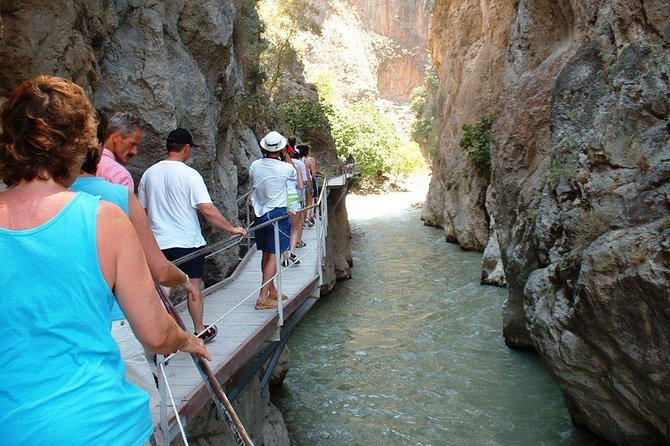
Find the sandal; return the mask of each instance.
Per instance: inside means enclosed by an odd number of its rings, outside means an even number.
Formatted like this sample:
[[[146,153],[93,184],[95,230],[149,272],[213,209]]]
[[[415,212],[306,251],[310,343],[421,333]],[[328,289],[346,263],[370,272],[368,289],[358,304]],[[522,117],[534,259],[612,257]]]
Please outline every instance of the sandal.
[[[214,325],[209,325],[206,330],[200,334],[196,333],[194,333],[196,336],[204,341],[204,343],[207,343],[217,336],[218,332],[218,328]]]
[[[278,293],[269,293],[269,299],[276,301],[278,300]],[[282,293],[282,301],[286,301],[288,300],[288,296],[287,295]]]
[[[255,309],[258,310],[277,309],[278,305],[279,304],[275,301],[272,301],[274,302],[269,304],[261,303],[256,302]]]

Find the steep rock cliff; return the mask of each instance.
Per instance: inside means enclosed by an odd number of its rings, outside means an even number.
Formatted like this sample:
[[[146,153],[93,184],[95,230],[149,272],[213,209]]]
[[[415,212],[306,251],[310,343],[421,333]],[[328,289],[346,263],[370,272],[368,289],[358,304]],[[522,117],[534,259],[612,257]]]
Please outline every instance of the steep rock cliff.
[[[430,0],[347,0],[358,12],[364,28],[389,39],[389,44],[380,54],[379,65],[377,69],[377,85],[381,97],[395,101],[405,102],[409,100],[412,90],[423,83],[426,61],[426,54],[425,45],[428,39]]]
[[[49,2],[26,0],[0,2],[0,103],[21,81],[39,74],[59,75],[74,80],[90,94],[96,106],[106,112],[127,111],[139,117],[144,135],[139,153],[127,166],[137,182],[145,169],[165,156],[165,139],[168,132],[178,126],[189,128],[198,146],[188,163],[202,174],[215,203],[233,224],[247,215],[236,199],[249,190],[248,168],[251,162],[261,156],[257,141],[274,123],[263,120],[242,122],[239,104],[246,94],[238,44],[246,37],[239,23],[241,9],[253,11],[254,1],[158,1],[56,0]],[[279,428],[275,411],[267,402],[256,405],[246,402],[257,418],[270,418],[277,434],[272,444],[288,444],[283,422]],[[237,251],[216,256],[207,266],[208,278],[217,279],[226,274],[237,262]],[[270,434],[262,422],[254,423],[252,435],[270,444]],[[228,235],[205,226],[204,233],[209,243]],[[333,147],[325,146],[314,157],[336,159]],[[340,245],[335,244],[326,255],[347,256],[348,252],[339,253]],[[330,223],[348,228],[346,220]]]
[[[413,116],[409,108],[409,101],[412,90],[423,83],[427,57],[425,50],[430,14],[430,1],[424,0],[309,0],[317,11],[321,32],[318,36],[307,32],[301,32],[295,43],[309,79],[326,78],[337,96],[348,102],[374,102],[379,109],[397,123],[397,130],[404,135],[410,134]]]
[[[455,0],[435,3],[430,42],[432,55],[442,86],[440,94],[440,128],[438,150],[433,162],[433,175],[422,218],[427,225],[443,227],[447,241],[457,243],[463,248],[469,250],[483,250],[489,240],[488,219],[486,208],[487,179],[479,173],[467,155],[459,146],[463,124],[474,124],[483,117],[494,112],[500,100],[503,89],[502,75],[505,58],[502,50],[508,45],[509,29],[514,13],[514,0]]]
[[[253,11],[254,2],[250,0],[226,1],[205,0],[197,3],[178,0],[137,2],[132,0],[113,2],[100,0],[43,2],[27,0],[0,2],[1,37],[0,42],[0,100],[22,81],[38,74],[49,74],[67,77],[84,87],[94,100],[96,106],[106,112],[128,111],[140,119],[144,135],[139,154],[126,165],[138,183],[143,170],[165,156],[165,139],[168,132],[178,126],[189,128],[198,146],[188,163],[202,174],[215,203],[232,223],[246,216],[246,209],[240,209],[236,199],[249,190],[248,169],[251,162],[261,156],[257,142],[274,122],[241,122],[240,103],[245,96],[244,75],[237,46],[241,40],[250,38],[240,24],[239,10]],[[206,279],[217,281],[237,263],[237,252],[218,254],[207,264]],[[333,144],[320,147],[313,156],[329,165],[336,157]],[[208,242],[214,242],[228,235],[206,226],[204,232]]]
[[[664,0],[620,1],[519,0],[516,5],[500,0],[487,5],[511,11],[507,38],[498,40],[490,64],[498,66],[494,78],[503,83],[497,97],[489,103],[497,118],[493,129],[492,166],[493,199],[489,211],[495,219],[509,293],[503,316],[505,342],[511,346],[532,348],[539,352],[561,387],[573,420],[616,444],[670,444],[670,390],[670,264],[669,253],[670,128],[668,121],[670,106],[670,4]],[[444,205],[445,221],[438,220],[442,201],[467,203],[482,195],[478,189],[462,199],[450,193],[446,179],[458,155],[457,148],[442,155],[431,192],[428,220],[433,219],[450,231],[449,207]],[[474,2],[463,0],[436,4],[436,21],[441,15],[447,36],[469,33],[471,21],[444,20]],[[462,54],[445,52],[442,59],[455,67],[470,60]],[[447,99],[442,122],[459,119],[459,110]],[[472,104],[487,100],[476,86],[470,90]],[[459,81],[447,96],[451,98],[463,88]],[[496,65],[498,54],[505,54],[504,64]],[[487,36],[496,30],[474,28]],[[477,79],[479,72],[469,73],[469,79]]]
[[[577,5],[569,1],[520,2],[506,68],[506,95],[499,116],[495,141],[494,182],[502,253],[510,281],[509,296],[504,312],[505,336],[509,345],[531,345],[539,351],[562,388],[574,420],[617,444],[657,444],[670,442],[670,350],[668,340],[670,329],[670,272],[667,254],[670,177],[670,136],[668,127],[670,52],[670,4],[654,0],[641,2],[593,1]]]

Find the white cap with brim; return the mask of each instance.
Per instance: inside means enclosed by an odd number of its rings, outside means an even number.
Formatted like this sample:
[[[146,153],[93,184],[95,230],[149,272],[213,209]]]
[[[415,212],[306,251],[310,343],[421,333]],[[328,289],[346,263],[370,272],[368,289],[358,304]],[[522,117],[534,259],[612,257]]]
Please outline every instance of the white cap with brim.
[[[270,152],[278,152],[282,150],[287,144],[287,139],[279,133],[275,131],[271,131],[260,141],[260,145],[265,151]]]

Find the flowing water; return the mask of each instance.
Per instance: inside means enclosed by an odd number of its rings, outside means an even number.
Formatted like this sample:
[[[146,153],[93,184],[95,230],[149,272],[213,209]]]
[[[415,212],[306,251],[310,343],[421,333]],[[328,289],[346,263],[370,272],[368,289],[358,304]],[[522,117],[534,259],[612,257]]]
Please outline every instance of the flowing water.
[[[416,196],[401,193],[379,197],[347,197],[353,236],[353,279],[339,282],[331,294],[319,300],[289,340],[291,368],[282,388],[274,392],[273,399],[283,413],[293,445],[602,445],[598,439],[572,425],[559,390],[536,355],[506,349],[501,333],[501,312],[506,293],[504,289],[479,285],[481,254],[461,251],[457,246],[445,243],[442,230],[421,226],[420,211],[408,205]]]

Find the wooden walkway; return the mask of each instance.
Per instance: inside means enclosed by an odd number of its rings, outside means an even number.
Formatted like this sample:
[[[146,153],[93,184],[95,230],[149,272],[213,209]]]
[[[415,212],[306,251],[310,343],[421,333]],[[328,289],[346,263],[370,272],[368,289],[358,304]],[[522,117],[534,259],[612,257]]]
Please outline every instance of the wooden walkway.
[[[206,345],[214,360],[209,364],[220,383],[224,383],[237,373],[246,363],[268,346],[268,341],[279,341],[279,315],[277,310],[258,310],[254,308],[261,282],[260,260],[261,254],[253,246],[231,277],[205,290],[205,311],[204,320],[207,325],[215,322],[219,330],[218,336]],[[300,264],[281,269],[282,292],[290,297],[284,302],[283,311],[284,322],[288,321],[293,315],[311,297],[318,297],[319,293],[323,238],[319,236],[321,225],[320,219],[314,227],[303,229],[303,240],[308,246],[297,249],[296,253],[300,260]],[[165,368],[168,383],[179,412],[182,424],[186,425],[211,398],[189,354],[179,353],[170,359]],[[161,427],[160,405],[151,408],[155,430],[154,437],[157,444],[165,444],[180,434],[172,405],[167,398],[167,415],[169,422],[169,432],[167,437]],[[188,329],[193,331],[192,321],[184,303],[176,308]],[[225,315],[222,320],[214,322]]]

